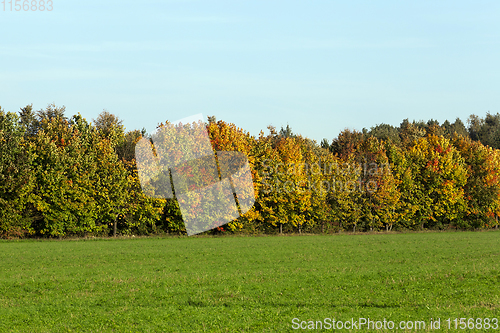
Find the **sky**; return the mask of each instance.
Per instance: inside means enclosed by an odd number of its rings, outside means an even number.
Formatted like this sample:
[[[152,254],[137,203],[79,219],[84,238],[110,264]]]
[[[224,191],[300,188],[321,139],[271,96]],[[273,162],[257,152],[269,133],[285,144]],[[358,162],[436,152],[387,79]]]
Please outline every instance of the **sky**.
[[[96,1],[52,0],[52,11],[17,11],[7,3],[0,6],[0,106],[6,111],[16,112],[30,103],[37,111],[52,103],[66,107],[67,116],[79,113],[90,121],[105,109],[121,118],[127,130],[145,129],[151,134],[159,122],[172,121],[200,113],[233,123],[255,135],[271,125],[278,129],[288,124],[294,132],[318,141],[326,138],[330,141],[346,128],[359,130],[383,123],[398,126],[403,119],[453,121],[459,116],[465,123],[470,113],[482,116],[500,111],[500,1],[376,1],[292,0],[229,0]]]

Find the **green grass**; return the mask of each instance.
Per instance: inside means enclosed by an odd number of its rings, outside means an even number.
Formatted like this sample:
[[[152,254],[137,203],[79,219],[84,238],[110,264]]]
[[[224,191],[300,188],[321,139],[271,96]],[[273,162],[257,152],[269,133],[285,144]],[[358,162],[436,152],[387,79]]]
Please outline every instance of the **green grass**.
[[[48,241],[0,241],[0,332],[249,332],[292,331],[292,318],[306,321],[332,318],[346,320],[362,317],[374,320],[426,320],[441,317],[441,328],[447,318],[500,318],[500,232],[449,232],[445,233],[425,233],[311,236],[154,238]]]

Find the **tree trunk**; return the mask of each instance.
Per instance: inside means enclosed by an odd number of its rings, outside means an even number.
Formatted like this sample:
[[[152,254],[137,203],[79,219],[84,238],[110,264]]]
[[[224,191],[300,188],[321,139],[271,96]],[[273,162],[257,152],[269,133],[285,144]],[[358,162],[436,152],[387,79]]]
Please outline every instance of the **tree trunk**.
[[[114,222],[113,233],[113,237],[116,237],[117,233],[117,223],[118,215],[117,215]]]
[[[280,234],[282,234],[282,223],[280,223],[279,230]]]
[[[324,228],[325,222],[326,221],[322,220],[322,227],[321,232],[324,233]]]

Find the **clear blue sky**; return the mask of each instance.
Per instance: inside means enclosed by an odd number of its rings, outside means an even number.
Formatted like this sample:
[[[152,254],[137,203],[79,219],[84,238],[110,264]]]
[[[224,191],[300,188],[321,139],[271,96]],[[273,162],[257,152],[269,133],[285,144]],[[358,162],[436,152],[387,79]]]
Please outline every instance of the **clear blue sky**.
[[[104,109],[121,117],[128,130],[145,128],[151,133],[159,122],[178,119],[199,113],[234,123],[256,135],[270,124],[280,128],[288,123],[293,131],[319,141],[323,138],[332,139],[344,128],[360,129],[380,123],[399,125],[402,119],[436,119],[441,122],[459,117],[465,122],[469,114],[500,113],[500,1],[349,1],[315,0],[311,1],[231,0],[95,1],[53,0],[53,10],[49,12],[0,11],[0,106],[7,111],[18,111],[20,107],[33,103],[35,109],[45,108],[49,103],[67,107],[68,116],[79,112],[90,121]]]

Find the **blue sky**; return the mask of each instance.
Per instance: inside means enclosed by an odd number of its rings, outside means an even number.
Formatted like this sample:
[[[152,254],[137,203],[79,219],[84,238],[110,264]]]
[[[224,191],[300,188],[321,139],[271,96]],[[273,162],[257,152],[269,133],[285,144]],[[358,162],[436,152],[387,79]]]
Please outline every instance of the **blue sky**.
[[[436,119],[441,122],[459,117],[465,122],[469,114],[500,113],[500,1],[347,1],[319,0],[309,1],[237,0],[225,1],[193,0],[137,1],[53,0],[53,11],[18,12],[0,9],[0,106],[7,111],[17,111],[21,107],[32,103],[35,109],[45,108],[49,103],[66,106],[68,115],[80,113],[90,121],[104,109],[119,116],[128,130],[145,128],[151,133],[159,122],[178,119],[199,113],[234,123],[255,135],[271,124],[278,128],[289,124],[293,131],[319,141],[323,138],[332,139],[344,128],[360,129],[382,123],[397,125],[405,118],[420,120]]]

